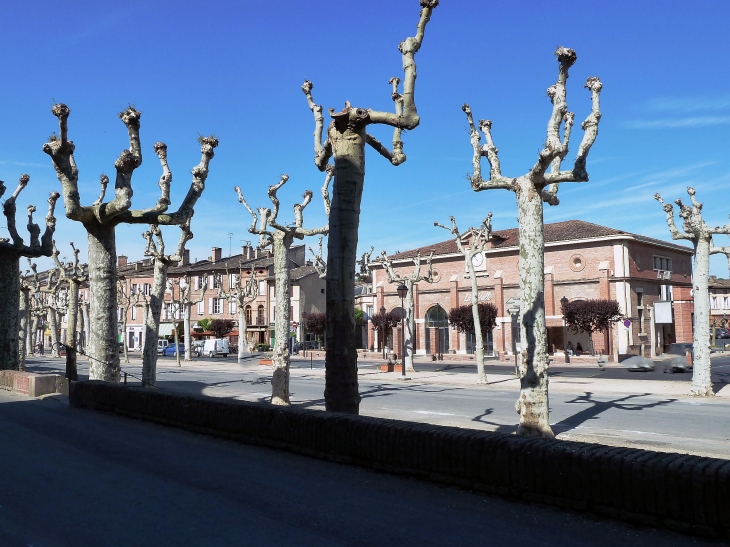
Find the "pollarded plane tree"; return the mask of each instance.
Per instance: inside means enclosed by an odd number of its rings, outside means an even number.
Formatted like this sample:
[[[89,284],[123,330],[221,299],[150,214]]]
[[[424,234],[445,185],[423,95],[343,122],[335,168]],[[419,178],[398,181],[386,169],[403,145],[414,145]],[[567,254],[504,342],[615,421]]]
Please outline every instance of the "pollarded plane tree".
[[[194,237],[188,221],[180,226],[181,234],[176,248],[173,254],[165,254],[165,246],[161,229],[156,225],[151,225],[149,230],[143,233],[143,237],[148,241],[143,255],[153,258],[153,284],[144,316],[145,330],[144,334],[143,353],[142,384],[147,388],[156,385],[157,342],[160,323],[161,311],[165,301],[165,292],[168,286],[167,279],[167,273],[170,266],[181,261],[183,256],[186,243]]]
[[[33,311],[39,318],[44,318],[48,323],[48,327],[51,337],[51,346],[49,350],[52,357],[60,357],[60,316],[66,312],[68,303],[65,292],[65,281],[56,267],[44,273],[44,279],[39,275],[35,264],[31,264],[33,289],[35,293],[35,305]],[[56,260],[58,251],[52,242],[52,257]]]
[[[588,154],[596,138],[601,115],[599,102],[602,85],[598,77],[588,77],[585,86],[591,91],[592,110],[581,126],[585,131],[571,170],[560,170],[567,152],[575,114],[568,111],[565,86],[570,68],[578,58],[572,49],[560,47],[555,52],[559,65],[559,75],[556,83],[548,88],[547,93],[553,105],[547,128],[547,137],[535,165],[525,174],[515,178],[502,175],[497,149],[493,141],[490,120],[479,120],[479,128],[487,141],[482,147],[480,135],[474,124],[470,107],[467,103],[462,108],[467,116],[473,153],[471,184],[474,191],[503,189],[515,192],[518,210],[519,234],[519,280],[521,296],[520,322],[521,338],[526,344],[522,351],[519,367],[521,390],[516,406],[520,419],[518,434],[525,436],[554,437],[549,421],[548,398],[548,373],[547,338],[544,297],[544,258],[543,201],[551,205],[558,205],[558,184],[568,182],[586,182],[589,178],[586,166]],[[481,157],[486,157],[490,165],[490,172],[487,181],[482,178]],[[563,141],[559,133],[564,123]]]
[[[415,372],[413,364],[415,333],[415,307],[413,291],[413,286],[417,283],[423,281],[427,283],[433,283],[432,257],[434,253],[432,250],[426,261],[427,267],[427,271],[426,275],[421,275],[421,255],[419,251],[413,259],[414,269],[410,276],[402,275],[401,273],[394,270],[391,260],[387,257],[387,253],[382,250],[380,259],[388,276],[388,282],[392,284],[403,284],[407,287],[407,292],[405,300],[405,354],[402,360],[404,364],[406,372]]]
[[[249,353],[247,335],[248,324],[246,312],[246,306],[256,300],[258,296],[258,281],[255,274],[255,268],[252,264],[250,268],[248,277],[244,280],[245,269],[240,261],[239,264],[238,273],[231,276],[226,265],[226,275],[229,281],[229,286],[228,290],[223,290],[223,283],[219,283],[219,297],[224,299],[231,304],[235,304],[238,317],[239,335],[237,358],[241,360]]]
[[[202,286],[202,291],[198,298],[192,296],[192,289],[191,278],[188,274],[183,277],[175,280],[173,282],[177,289],[177,301],[183,312],[184,330],[184,345],[185,349],[184,358],[185,361],[192,361],[192,355],[191,350],[192,346],[191,331],[191,311],[193,307],[204,301],[206,291],[208,287],[208,276],[204,275],[200,277]]]
[[[30,271],[26,270],[25,274],[19,274],[19,281],[20,292],[19,299],[19,321],[18,326],[19,330],[18,337],[18,370],[25,371],[25,366],[26,358],[29,353],[33,353],[30,333],[31,321],[31,292],[33,289],[33,282],[29,275]],[[27,260],[31,263],[30,259]]]
[[[273,260],[275,279],[276,316],[275,329],[275,341],[272,358],[273,373],[272,378],[272,393],[271,404],[290,405],[289,380],[290,357],[288,348],[290,309],[290,292],[289,249],[295,238],[302,239],[306,236],[327,235],[328,225],[313,229],[303,228],[303,211],[311,201],[313,193],[309,190],[305,190],[302,203],[294,205],[294,226],[284,226],[277,221],[280,205],[277,192],[288,180],[288,175],[282,175],[280,182],[269,187],[268,194],[274,209],[258,208],[258,214],[251,209],[245,200],[238,185],[234,188],[238,195],[238,199],[252,216],[253,220],[249,229],[250,233],[259,235],[261,248],[271,245],[273,250]],[[329,218],[330,208],[329,185],[334,172],[333,168],[328,168],[324,184],[321,190],[326,214]]]
[[[117,282],[117,301],[121,323],[121,330],[123,338],[123,352],[125,363],[129,363],[128,348],[126,337],[127,317],[130,309],[139,305],[139,300],[140,296],[138,291],[132,291],[128,280],[120,278]]]
[[[483,254],[491,235],[491,221],[492,215],[490,211],[479,229],[470,228],[471,242],[469,246],[464,246],[463,240],[465,234],[461,234],[457,226],[454,215],[450,217],[452,228],[434,222],[434,226],[446,229],[454,235],[457,247],[464,256],[471,283],[471,304],[473,319],[478,379],[479,384],[488,384],[484,366],[484,346],[482,329],[480,323],[480,316],[478,304],[478,285],[474,263],[475,257],[479,256],[483,258]]]
[[[672,239],[677,240],[683,239],[692,242],[694,249],[693,275],[694,305],[694,336],[693,345],[694,357],[693,374],[690,395],[699,396],[714,396],[711,376],[710,343],[710,317],[708,284],[709,280],[709,261],[713,234],[730,234],[730,225],[711,227],[706,224],[702,216],[702,204],[695,199],[695,188],[689,187],[687,191],[690,197],[692,205],[684,205],[680,198],[674,201],[679,207],[679,215],[683,222],[683,231],[677,229],[674,218],[674,209],[672,203],[665,203],[659,193],[655,194],[654,198],[662,204]]]
[[[20,286],[20,256],[32,258],[52,255],[52,240],[56,222],[54,211],[56,201],[60,195],[58,192],[52,192],[48,200],[49,206],[45,220],[46,228],[41,238],[40,227],[33,222],[33,214],[36,210],[35,205],[28,206],[28,221],[27,228],[30,236],[29,245],[25,244],[16,227],[16,199],[28,183],[30,178],[26,173],[20,176],[19,183],[12,195],[3,203],[3,210],[10,238],[0,238],[0,310],[0,370],[19,370],[19,332]],[[0,197],[4,195],[6,187],[0,180]]]
[[[310,246],[309,249],[313,256],[313,266],[317,272],[319,279],[326,279],[327,271],[327,264],[323,257],[323,236],[320,236],[318,242],[318,250],[317,254]]]
[[[70,381],[78,380],[77,363],[77,354],[80,348],[77,333],[78,324],[83,323],[83,312],[79,313],[82,309],[83,303],[80,297],[80,287],[88,281],[88,271],[85,264],[79,264],[79,250],[75,247],[73,242],[69,243],[73,252],[73,260],[65,265],[58,259],[59,253],[54,240],[52,256],[62,280],[66,282],[68,286],[67,290],[68,298],[66,354],[66,378]],[[127,329],[123,326],[122,333]],[[125,358],[126,356],[126,344],[125,346]],[[124,320],[126,326],[126,316]]]
[[[402,130],[413,130],[419,124],[414,95],[416,76],[415,55],[422,45],[425,29],[438,0],[420,0],[421,9],[416,34],[400,43],[404,71],[403,94],[398,92],[399,78],[391,78],[392,92],[391,97],[395,104],[395,113],[352,107],[348,101],[341,112],[328,109],[332,119],[322,143],[323,123],[322,106],[315,104],[311,92],[313,84],[306,79],[302,87],[314,116],[315,126],[314,136],[315,164],[322,172],[333,155],[336,172],[333,190],[333,204],[328,243],[328,271],[326,283],[326,318],[327,322],[325,406],[327,410],[358,414],[360,399],[358,388],[355,328],[354,275],[356,264],[360,207],[365,175],[365,144],[367,143],[396,167],[406,161],[401,138]],[[389,150],[366,131],[370,124],[381,124],[394,127],[393,149]]]
[[[362,254],[360,260],[358,260],[359,267],[359,271],[357,276],[357,280],[363,282],[372,280],[370,271],[369,267],[371,256],[374,250],[374,246],[371,246],[370,249]]]
[[[116,178],[114,185],[114,199],[104,203],[109,178],[105,175],[100,177],[101,193],[91,205],[82,206],[78,188],[78,171],[74,157],[74,143],[68,139],[68,120],[70,109],[64,104],[55,104],[51,111],[59,120],[59,136],[54,136],[42,148],[51,158],[62,186],[67,218],[81,222],[88,234],[88,258],[90,298],[87,353],[90,357],[90,378],[118,382],[120,377],[119,355],[117,345],[117,294],[116,290],[117,268],[115,229],[118,224],[183,225],[193,216],[195,204],[204,190],[211,160],[219,140],[212,136],[199,138],[203,159],[192,169],[192,182],[184,199],[177,211],[168,213],[172,175],[167,162],[167,148],[164,143],[156,142],[154,148],[162,167],[163,172],[159,180],[161,194],[155,206],[145,209],[132,209],[132,177],[135,169],[142,164],[142,156],[139,132],[141,113],[131,106],[118,115],[128,129],[130,147],[124,150],[115,162]]]

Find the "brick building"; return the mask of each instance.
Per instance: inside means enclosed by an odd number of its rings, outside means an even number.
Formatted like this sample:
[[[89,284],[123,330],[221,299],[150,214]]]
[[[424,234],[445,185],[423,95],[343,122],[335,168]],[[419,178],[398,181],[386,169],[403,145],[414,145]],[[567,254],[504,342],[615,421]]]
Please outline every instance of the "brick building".
[[[221,248],[213,247],[210,258],[190,263],[187,249],[181,263],[168,269],[168,279],[172,281],[187,277],[192,287],[191,300],[203,299],[191,309],[191,327],[195,338],[206,338],[211,336],[196,324],[198,320],[205,318],[234,320],[236,327],[227,336],[232,344],[238,344],[240,337],[237,305],[221,297],[219,290],[227,291],[240,275],[249,276],[252,271],[258,282],[258,297],[246,306],[247,322],[246,338],[248,342],[272,344],[276,318],[273,261],[269,252],[245,246],[241,254],[223,258]],[[325,300],[325,281],[319,278],[311,262],[305,262],[305,245],[291,247],[289,270],[291,285],[291,317],[286,320],[297,322],[297,340],[303,340],[302,313],[324,312]],[[153,283],[153,268],[151,258],[128,264],[127,257],[119,256],[118,276],[125,284],[128,292],[139,291],[148,295]],[[142,349],[144,327],[141,308],[132,307],[127,313],[127,323],[124,339],[131,349]],[[165,295],[166,303],[162,310],[159,336],[169,337],[176,326],[182,327],[183,312],[172,305],[173,294],[169,289]],[[208,284],[203,292],[204,283]]]
[[[663,352],[663,346],[670,341],[685,342],[692,341],[691,248],[578,220],[545,224],[545,300],[549,352],[560,353],[565,346],[560,300],[611,299],[617,300],[627,320],[618,324],[608,333],[595,333],[592,342],[595,350],[613,356],[642,353],[651,356]],[[407,277],[413,269],[413,258],[419,250],[423,258],[433,250],[433,283],[420,282],[414,287],[416,328],[416,354],[443,353],[473,353],[473,338],[450,328],[445,318],[450,308],[470,303],[471,286],[463,256],[452,239],[390,256],[394,269]],[[520,346],[517,322],[507,311],[519,296],[518,259],[518,229],[494,231],[483,255],[475,262],[480,301],[492,302],[498,309],[497,326],[485,342],[487,354],[511,353]],[[361,290],[358,300],[366,319],[383,307],[389,312],[401,308],[395,284],[389,284],[381,263],[374,261],[369,264],[372,272],[372,283],[367,290]],[[588,351],[592,344],[586,332],[575,334],[568,330],[567,341]],[[374,351],[382,347],[378,335],[368,324],[363,337],[365,346]],[[389,347],[400,347],[400,332],[396,332],[387,343]],[[466,232],[464,241],[468,243],[471,233]]]

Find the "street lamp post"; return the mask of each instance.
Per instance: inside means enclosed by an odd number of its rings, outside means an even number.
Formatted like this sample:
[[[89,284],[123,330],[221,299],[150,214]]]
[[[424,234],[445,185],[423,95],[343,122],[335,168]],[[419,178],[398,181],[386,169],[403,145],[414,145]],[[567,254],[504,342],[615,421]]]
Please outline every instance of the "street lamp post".
[[[405,331],[405,327],[406,315],[404,307],[404,298],[406,297],[408,290],[405,284],[401,283],[397,289],[397,293],[401,300],[401,311],[402,309],[401,318],[402,348],[401,361],[402,375],[402,379],[406,379],[406,373],[405,356],[406,350]]]
[[[382,305],[379,311],[382,317],[381,326],[381,343],[383,355],[383,360],[385,360],[385,329],[386,327],[385,322],[385,318],[386,308]]]
[[[563,331],[564,343],[564,360],[566,364],[570,363],[570,359],[567,346],[567,328],[565,314],[565,309],[568,302],[568,298],[564,296],[560,299],[562,314]]]
[[[516,332],[518,327],[519,327],[517,319],[520,311],[520,307],[516,306],[508,308],[507,310],[511,317],[512,323],[512,341],[513,351],[515,363],[515,370],[516,376],[520,377],[519,376],[518,360],[517,351]]]

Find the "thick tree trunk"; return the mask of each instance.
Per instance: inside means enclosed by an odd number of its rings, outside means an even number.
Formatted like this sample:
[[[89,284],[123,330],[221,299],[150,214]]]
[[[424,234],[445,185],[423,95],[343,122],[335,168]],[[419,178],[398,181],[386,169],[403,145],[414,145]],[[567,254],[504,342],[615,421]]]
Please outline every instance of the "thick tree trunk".
[[[35,355],[36,351],[36,347],[38,323],[38,318],[35,314],[31,314],[30,323],[30,328],[28,334],[28,342],[27,344],[29,352],[27,353]]]
[[[4,251],[0,255],[0,370],[19,370],[19,318],[20,296],[20,282],[19,255],[13,252]]]
[[[77,345],[77,338],[76,334],[79,303],[79,286],[78,282],[71,280],[69,283],[69,292],[68,313],[66,351],[66,378],[70,381],[76,381],[78,378],[76,357]]]
[[[18,370],[24,371],[26,359],[29,327],[29,318],[30,292],[30,288],[25,287],[21,287],[20,293],[19,310],[19,326],[18,349],[18,357],[19,361]]]
[[[329,225],[326,291],[326,385],[324,394],[326,410],[358,414],[360,399],[358,381],[354,310],[354,277],[356,269],[360,207],[365,174],[365,157],[364,153],[365,135],[364,127],[346,128],[347,120],[341,121],[336,120],[329,132],[335,152],[335,175]]]
[[[183,318],[184,332],[184,347],[185,345],[184,360],[187,361],[192,361],[192,356],[191,352],[192,348],[191,329],[191,309],[192,305],[189,301],[184,304]]]
[[[239,330],[239,335],[238,352],[237,357],[239,361],[248,355],[247,324],[247,319],[245,311],[245,306],[239,302],[238,308]]]
[[[404,282],[408,290],[405,301],[406,324],[405,335],[405,346],[404,361],[406,368],[406,372],[411,373],[415,373],[413,362],[415,335],[415,306],[413,292],[413,281],[406,279]]]
[[[181,363],[179,351],[179,336],[177,327],[178,323],[179,322],[175,321],[174,335],[175,351],[176,363],[177,367],[181,367]]]
[[[52,357],[60,358],[59,343],[59,339],[58,334],[59,326],[58,317],[55,309],[49,307],[48,311],[49,329],[51,333],[51,345],[50,352]]]
[[[478,384],[487,384],[488,382],[484,364],[484,345],[479,315],[478,300],[478,286],[475,269],[470,256],[466,256],[466,264],[470,275],[472,292],[471,297],[472,312],[475,331],[475,349],[478,377]]]
[[[275,342],[273,350],[272,363],[273,370],[272,381],[272,394],[271,403],[278,405],[290,405],[289,386],[289,371],[290,363],[289,346],[290,302],[290,279],[288,265],[288,253],[293,237],[278,230],[273,234],[273,261],[275,276],[276,317],[275,322]]]
[[[696,396],[713,396],[714,392],[711,377],[710,340],[710,325],[709,292],[708,288],[709,274],[710,236],[695,238],[695,250],[693,280],[694,287],[694,338],[693,342],[694,358],[692,383],[690,394]]]
[[[120,366],[118,348],[117,295],[117,281],[115,227],[96,223],[87,223],[86,227],[88,234],[88,259],[90,302],[88,330],[89,379],[94,380],[102,380],[112,382],[120,382]]]
[[[121,330],[122,336],[123,352],[125,363],[129,363],[128,349],[127,344],[127,316],[126,316],[128,309],[122,309],[122,315]]]
[[[81,307],[81,315],[83,326],[84,324],[80,347],[86,352],[88,348],[88,344],[90,323],[89,310],[89,306],[88,302],[84,302]]]
[[[155,258],[154,265],[154,278],[152,290],[150,296],[148,309],[145,315],[145,337],[143,351],[143,366],[142,370],[143,386],[147,387],[154,386],[156,381],[157,344],[162,306],[164,301],[164,295],[166,286],[167,270],[167,266],[163,264],[161,260]]]
[[[541,196],[527,175],[517,179],[517,197],[519,228],[519,277],[521,296],[521,323],[520,327],[522,346],[521,358],[519,368],[521,389],[516,409],[520,416],[518,434],[524,436],[554,437],[549,421],[547,340],[544,295],[544,259],[543,204]]]

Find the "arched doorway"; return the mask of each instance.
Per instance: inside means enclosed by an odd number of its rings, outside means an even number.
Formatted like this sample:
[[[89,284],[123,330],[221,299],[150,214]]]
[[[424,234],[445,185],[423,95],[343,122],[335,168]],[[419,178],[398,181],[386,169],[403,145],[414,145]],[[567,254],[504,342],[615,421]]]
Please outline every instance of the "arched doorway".
[[[449,349],[449,328],[446,310],[440,306],[434,306],[429,309],[426,314],[426,354],[439,353],[447,353]]]
[[[494,356],[493,331],[489,330],[484,338],[483,342],[484,346],[484,356]],[[474,333],[466,332],[466,354],[475,354],[476,342]]]

